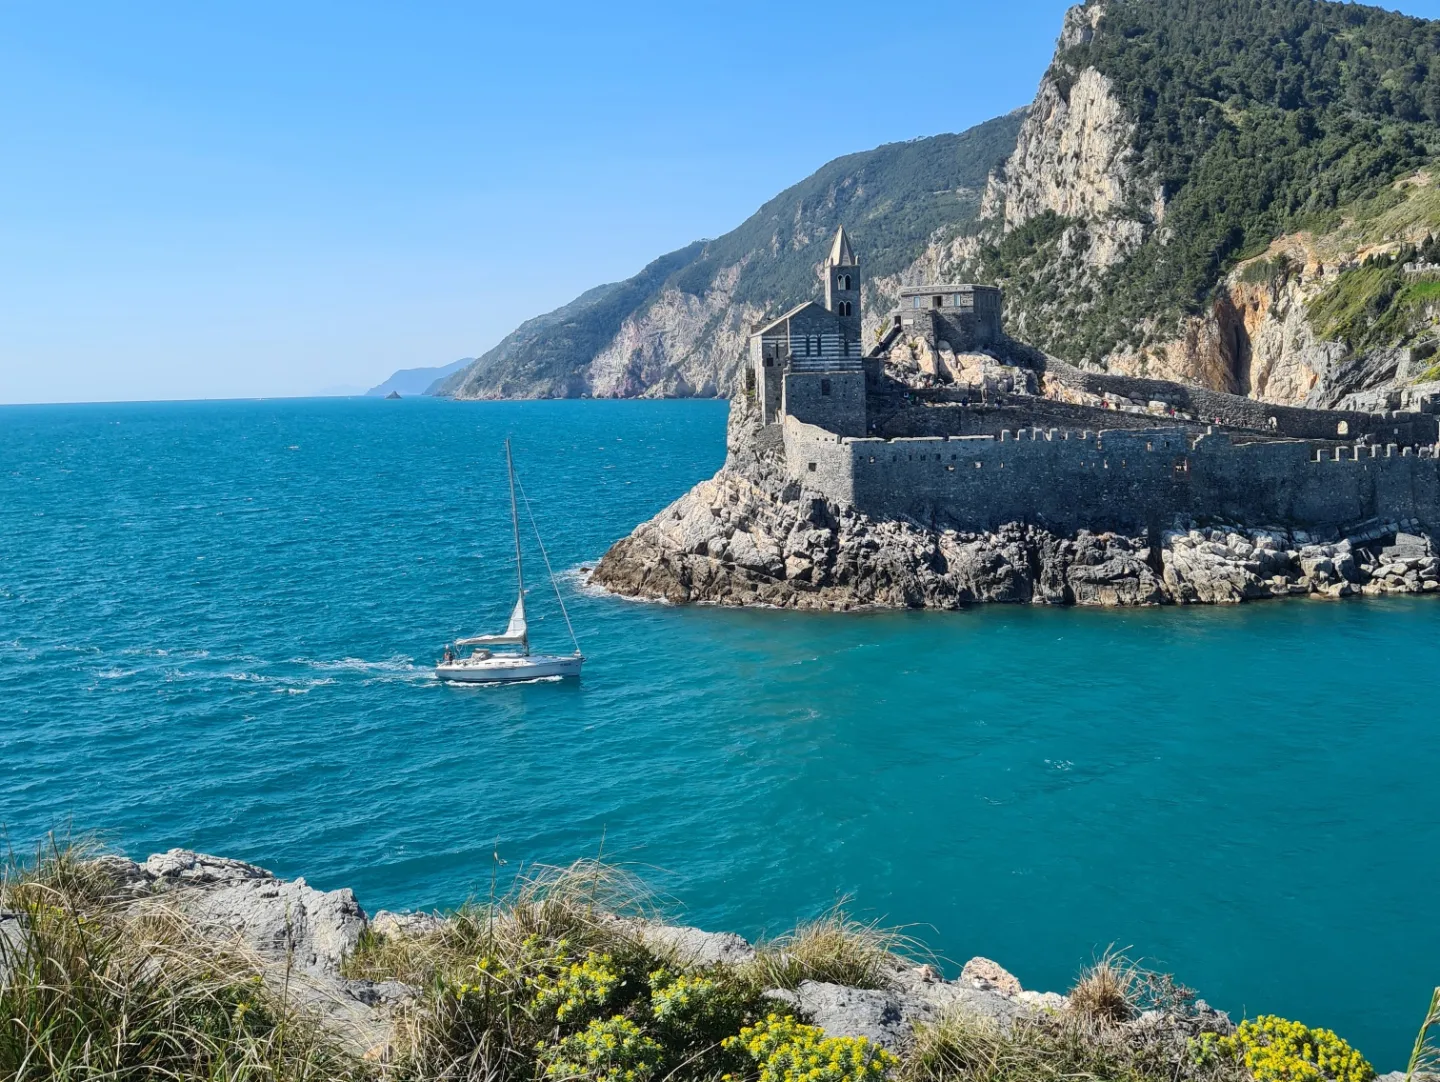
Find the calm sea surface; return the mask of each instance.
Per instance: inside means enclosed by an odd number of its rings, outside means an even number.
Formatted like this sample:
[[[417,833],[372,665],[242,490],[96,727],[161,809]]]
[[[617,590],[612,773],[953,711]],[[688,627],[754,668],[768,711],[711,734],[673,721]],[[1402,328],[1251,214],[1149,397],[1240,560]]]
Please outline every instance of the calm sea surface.
[[[501,439],[513,435],[518,466],[557,569],[575,569],[722,463],[725,405],[711,402],[461,404],[411,399],[0,408],[0,821],[17,850],[51,830],[98,831],[132,856],[181,845],[243,858],[325,888],[353,885],[366,908],[453,905],[488,889],[493,847],[515,868],[597,854],[632,864],[693,923],[750,934],[777,932],[847,896],[855,913],[907,925],[948,959],[993,956],[1030,987],[1063,990],[1081,965],[1113,943],[1168,969],[1230,1012],[1276,1012],[1340,1031],[1384,1069],[1402,1065],[1431,988],[1440,981],[1440,739],[1440,603],[1275,603],[1220,609],[1113,612],[989,608],[952,614],[803,615],[643,606],[565,589],[588,661],[583,682],[482,689],[439,686],[428,670],[447,637],[500,628],[513,599]],[[531,597],[538,646],[565,647],[564,627],[540,576]]]

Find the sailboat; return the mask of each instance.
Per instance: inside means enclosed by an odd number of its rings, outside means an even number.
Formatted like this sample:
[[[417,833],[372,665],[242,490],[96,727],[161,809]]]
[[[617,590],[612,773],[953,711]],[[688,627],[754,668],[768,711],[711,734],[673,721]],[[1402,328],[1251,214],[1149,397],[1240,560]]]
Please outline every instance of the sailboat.
[[[489,683],[532,680],[550,677],[579,677],[584,660],[552,569],[526,499],[527,512],[559,605],[575,649],[571,656],[531,653],[525,603],[526,595],[516,497],[516,481],[510,442],[505,440],[517,578],[517,599],[504,632],[458,639],[446,649],[444,658],[435,667],[435,677],[450,682]],[[470,654],[461,657],[456,648],[473,648]],[[491,647],[512,646],[519,650],[494,651]]]

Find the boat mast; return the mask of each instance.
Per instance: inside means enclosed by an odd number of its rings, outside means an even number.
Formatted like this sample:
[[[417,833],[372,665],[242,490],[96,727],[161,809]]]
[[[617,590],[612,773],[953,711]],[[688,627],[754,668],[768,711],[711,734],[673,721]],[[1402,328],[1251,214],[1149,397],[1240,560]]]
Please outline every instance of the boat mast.
[[[507,471],[512,517],[512,527],[516,556],[518,599],[523,604],[525,591],[523,577],[523,564],[518,523],[518,515],[515,492],[515,482],[510,440],[507,438],[505,442],[507,461]],[[528,628],[521,646],[523,653],[528,654]]]

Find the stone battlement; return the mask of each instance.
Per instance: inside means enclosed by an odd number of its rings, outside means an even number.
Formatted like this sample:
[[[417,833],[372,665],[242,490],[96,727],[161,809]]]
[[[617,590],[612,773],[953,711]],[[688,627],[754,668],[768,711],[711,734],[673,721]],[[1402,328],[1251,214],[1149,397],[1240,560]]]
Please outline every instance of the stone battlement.
[[[1440,463],[1435,446],[1362,445],[1329,447],[1298,440],[1237,441],[1217,430],[1195,437],[1178,428],[1084,431],[1034,429],[979,436],[930,436],[888,439],[843,437],[787,416],[782,427],[788,476],[838,504],[851,506],[875,518],[893,518],[972,531],[989,531],[1011,522],[1023,522],[1067,534],[1081,529],[1138,533],[1167,529],[1177,517],[1316,529],[1341,529],[1375,518],[1440,521]]]

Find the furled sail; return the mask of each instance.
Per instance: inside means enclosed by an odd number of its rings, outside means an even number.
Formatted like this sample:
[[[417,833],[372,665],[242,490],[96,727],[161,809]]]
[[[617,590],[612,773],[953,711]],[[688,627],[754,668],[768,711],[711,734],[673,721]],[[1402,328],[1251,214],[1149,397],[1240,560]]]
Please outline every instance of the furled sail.
[[[528,628],[525,611],[523,593],[518,599],[509,619],[508,626],[503,634],[485,635],[457,640],[457,645],[462,646],[485,645],[505,645],[509,644],[528,645]]]

